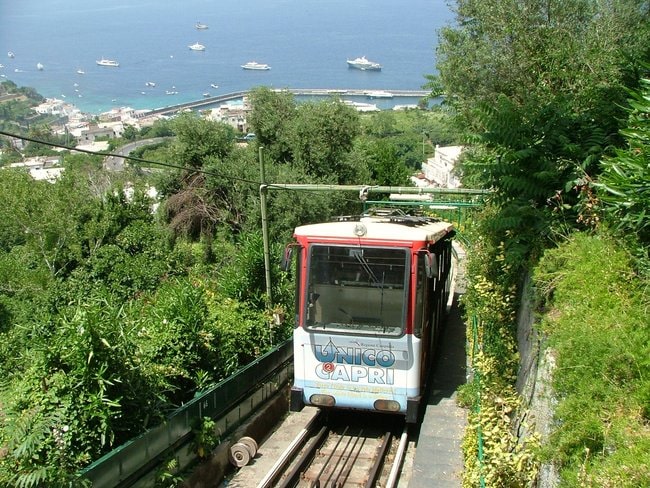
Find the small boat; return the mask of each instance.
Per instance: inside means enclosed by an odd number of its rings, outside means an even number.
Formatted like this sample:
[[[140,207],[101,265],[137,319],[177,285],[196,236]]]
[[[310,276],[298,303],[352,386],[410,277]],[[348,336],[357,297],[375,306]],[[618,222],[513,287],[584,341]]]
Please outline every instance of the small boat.
[[[219,86],[213,83],[213,84],[210,85],[212,88],[217,89]]]
[[[113,67],[119,67],[119,63],[116,61],[103,58],[100,60],[96,60],[96,64],[100,66]]]
[[[207,98],[211,96],[209,92],[205,92],[204,94],[203,92],[203,97]]]
[[[188,46],[190,50],[197,51],[203,51],[205,50],[205,46],[197,42],[198,43],[193,44]]]
[[[43,64],[39,62],[36,66],[39,71],[42,71],[44,69],[44,65]]]
[[[375,112],[381,110],[374,104],[344,100],[344,104],[349,107],[353,108],[359,112]]]
[[[374,71],[378,71],[382,69],[382,66],[378,63],[370,61],[363,56],[352,60],[348,59],[347,62],[348,66],[352,68],[358,69],[363,71],[367,70]]]
[[[178,94],[178,92],[174,90],[167,90],[166,93],[168,95],[173,95]]]
[[[155,87],[156,85],[156,83],[154,82],[147,82],[146,81],[145,86],[150,87]]]
[[[86,72],[82,69],[77,69],[76,73],[82,75],[86,74],[84,73]]]
[[[365,94],[368,98],[372,99],[377,98],[393,98],[393,93],[388,91],[378,90],[373,90],[369,91],[366,91]]]
[[[198,30],[205,30],[209,28],[208,25],[200,22],[198,22],[195,24],[195,28]]]
[[[14,58],[15,56],[13,52],[12,51],[8,51],[7,55],[8,55],[9,58]]]
[[[243,67],[241,68],[248,70],[269,70],[270,66],[267,64],[260,63],[253,61],[252,61],[240,66]]]

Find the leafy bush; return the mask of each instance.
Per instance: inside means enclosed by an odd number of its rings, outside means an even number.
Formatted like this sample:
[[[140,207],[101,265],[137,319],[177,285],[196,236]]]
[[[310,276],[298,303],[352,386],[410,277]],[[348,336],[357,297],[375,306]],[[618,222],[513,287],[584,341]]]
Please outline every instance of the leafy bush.
[[[641,89],[631,92],[629,115],[627,127],[621,131],[627,142],[627,147],[615,150],[615,156],[603,160],[602,165],[603,170],[596,185],[606,213],[612,226],[622,233],[634,235],[638,238],[639,243],[647,248],[650,244],[650,189],[650,179],[650,135],[650,79],[641,79]]]

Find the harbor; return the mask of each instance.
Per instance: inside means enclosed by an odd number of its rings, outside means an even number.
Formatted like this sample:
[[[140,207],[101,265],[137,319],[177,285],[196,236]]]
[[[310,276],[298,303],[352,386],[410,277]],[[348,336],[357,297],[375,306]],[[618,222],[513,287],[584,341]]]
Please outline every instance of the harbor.
[[[148,115],[171,115],[186,110],[201,110],[208,109],[221,104],[242,99],[248,94],[247,90],[243,91],[238,91],[220,95],[206,97],[197,100],[156,108],[150,111]],[[354,100],[359,98],[368,99],[373,99],[373,93],[378,91],[363,89],[336,89],[314,88],[288,88],[275,91],[287,91],[298,97],[312,98],[316,99],[326,97],[339,97],[345,101],[349,96]],[[424,90],[397,90],[381,90],[382,98],[390,102],[391,108],[397,105],[396,101],[407,99],[414,100],[421,99],[431,93]]]

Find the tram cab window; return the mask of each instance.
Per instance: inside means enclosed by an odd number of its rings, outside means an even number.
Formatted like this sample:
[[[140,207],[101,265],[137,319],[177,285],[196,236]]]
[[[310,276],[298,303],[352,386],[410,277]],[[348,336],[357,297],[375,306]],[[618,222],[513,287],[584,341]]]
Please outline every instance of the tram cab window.
[[[405,298],[409,264],[409,256],[405,249],[316,245],[311,245],[309,253],[305,322],[304,326],[316,330],[324,330],[355,334],[402,335],[405,317]]]

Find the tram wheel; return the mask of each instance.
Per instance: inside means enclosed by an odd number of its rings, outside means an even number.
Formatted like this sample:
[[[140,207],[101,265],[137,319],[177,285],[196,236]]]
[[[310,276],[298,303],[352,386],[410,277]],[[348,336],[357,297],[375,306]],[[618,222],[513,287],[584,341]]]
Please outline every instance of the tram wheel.
[[[234,466],[238,467],[242,467],[247,465],[252,457],[249,450],[249,446],[239,442],[230,447],[230,461]]]
[[[242,443],[243,444],[248,448],[251,458],[254,458],[257,453],[258,449],[258,445],[256,441],[252,438],[247,436],[240,438],[238,443]]]

